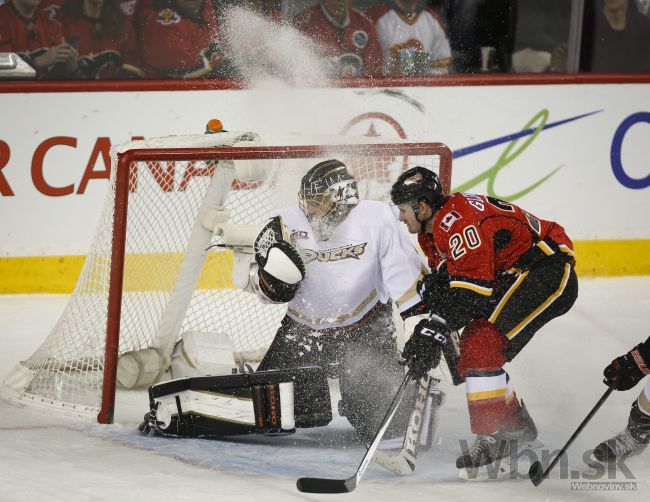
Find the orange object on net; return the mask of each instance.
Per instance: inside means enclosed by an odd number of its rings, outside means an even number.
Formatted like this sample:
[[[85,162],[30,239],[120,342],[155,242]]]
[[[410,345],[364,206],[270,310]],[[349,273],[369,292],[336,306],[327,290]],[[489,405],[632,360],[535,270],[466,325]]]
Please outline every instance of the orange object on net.
[[[218,119],[210,119],[207,124],[206,129],[206,134],[222,132],[223,128],[222,122]]]

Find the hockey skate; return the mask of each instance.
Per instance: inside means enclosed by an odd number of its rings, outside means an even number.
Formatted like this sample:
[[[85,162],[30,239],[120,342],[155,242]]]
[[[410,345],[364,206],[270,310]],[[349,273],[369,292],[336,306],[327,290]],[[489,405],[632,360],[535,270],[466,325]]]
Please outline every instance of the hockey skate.
[[[517,469],[511,463],[512,455],[517,448],[537,448],[543,444],[537,440],[537,429],[522,400],[521,415],[521,424],[519,428],[512,430],[500,430],[491,435],[477,435],[473,445],[457,459],[456,466],[459,470],[459,478],[466,480],[496,480],[507,479]]]
[[[145,413],[142,423],[139,424],[138,430],[149,437],[159,437],[173,435],[173,433],[170,433],[171,425],[177,424],[178,420],[177,417],[171,417],[172,424],[167,425],[158,418],[158,402],[156,402],[154,406],[152,406],[149,412]]]
[[[650,416],[644,414],[639,410],[636,401],[632,407],[627,426],[623,431],[613,437],[602,442],[595,447],[593,455],[597,461],[604,463],[609,463],[642,453],[647,447],[650,442]]]
[[[163,436],[161,427],[163,426],[162,422],[157,421],[155,415],[148,412],[144,416],[144,421],[138,425],[138,430],[144,434],[151,437]]]

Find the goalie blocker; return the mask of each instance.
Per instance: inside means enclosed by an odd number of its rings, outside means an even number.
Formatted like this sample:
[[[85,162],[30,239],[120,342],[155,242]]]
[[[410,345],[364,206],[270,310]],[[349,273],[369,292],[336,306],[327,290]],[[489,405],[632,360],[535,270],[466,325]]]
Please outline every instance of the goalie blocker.
[[[214,438],[255,433],[270,434],[291,434],[298,427],[312,427],[328,425],[332,418],[327,379],[322,369],[318,367],[302,367],[285,370],[277,370],[221,376],[182,378],[154,385],[149,388],[149,401],[150,409],[139,428],[141,432],[154,436],[164,436]],[[306,391],[307,386],[311,393],[315,387],[319,388],[319,398],[304,402],[300,400],[294,401],[294,396]]]

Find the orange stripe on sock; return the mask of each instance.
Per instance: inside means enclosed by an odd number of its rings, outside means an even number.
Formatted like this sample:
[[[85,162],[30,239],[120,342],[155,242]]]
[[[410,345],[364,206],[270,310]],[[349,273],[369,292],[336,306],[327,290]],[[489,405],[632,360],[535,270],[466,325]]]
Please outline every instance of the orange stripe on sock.
[[[506,395],[506,388],[499,389],[490,391],[481,391],[477,392],[467,393],[467,397],[468,401],[476,401],[489,399],[502,398]]]

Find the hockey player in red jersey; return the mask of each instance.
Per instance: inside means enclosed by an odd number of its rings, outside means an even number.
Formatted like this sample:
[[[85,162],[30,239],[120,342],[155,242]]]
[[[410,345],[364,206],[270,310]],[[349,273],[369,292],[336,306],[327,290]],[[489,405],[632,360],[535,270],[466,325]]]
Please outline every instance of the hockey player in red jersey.
[[[320,44],[324,54],[328,59],[333,76],[340,77],[351,77],[380,75],[383,63],[383,55],[378,40],[376,31],[372,21],[359,11],[350,7],[350,0],[323,0],[317,4],[296,16],[294,23],[298,29]]]
[[[451,48],[442,22],[437,14],[421,0],[393,0],[381,3],[368,10],[368,16],[373,20],[385,60],[384,73],[391,76],[414,75],[435,75],[446,74],[451,61]]]
[[[29,64],[36,69],[38,77],[72,77],[76,74],[78,55],[77,50],[65,41],[60,24],[51,18],[51,13],[41,8],[41,0],[10,0],[5,4],[0,6],[0,52],[16,52]]]
[[[218,38],[218,24],[212,1],[202,0],[155,0],[152,8],[146,11],[140,38],[141,54],[145,72],[148,77],[159,77],[196,78],[211,76],[223,58]]]
[[[125,14],[118,3],[107,0],[64,0],[55,18],[61,23],[66,41],[76,48],[80,56],[79,66],[80,76],[84,78],[137,77],[145,76],[139,66],[137,42],[132,17]]]
[[[471,427],[476,436],[475,444],[458,458],[457,465],[463,477],[494,461],[508,456],[510,441],[517,440],[523,442],[535,440],[537,433],[534,423],[514,393],[512,382],[502,367],[517,355],[539,329],[550,320],[567,312],[576,300],[578,289],[572,243],[562,227],[556,223],[540,219],[515,205],[488,196],[462,193],[444,196],[437,174],[422,167],[415,167],[402,174],[392,188],[391,199],[399,208],[400,218],[412,233],[417,233],[419,242],[434,272],[419,287],[420,294],[429,305],[432,316],[417,325],[402,354],[409,367],[422,374],[431,368],[447,341],[449,331],[465,327],[460,340],[459,375],[465,379]]]
[[[594,457],[601,462],[614,462],[632,455],[636,455],[645,450],[650,442],[650,379],[647,379],[644,388],[632,405],[627,426],[624,430],[615,436],[597,445],[594,450]],[[650,336],[646,341],[641,343],[625,354],[615,359],[604,369],[605,383],[619,391],[629,390],[650,374]]]

